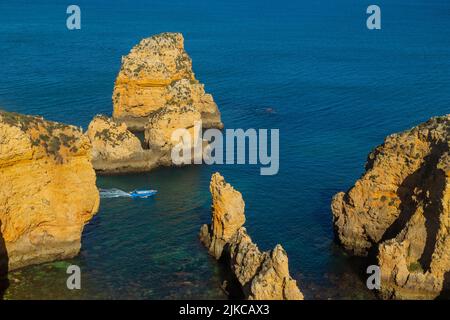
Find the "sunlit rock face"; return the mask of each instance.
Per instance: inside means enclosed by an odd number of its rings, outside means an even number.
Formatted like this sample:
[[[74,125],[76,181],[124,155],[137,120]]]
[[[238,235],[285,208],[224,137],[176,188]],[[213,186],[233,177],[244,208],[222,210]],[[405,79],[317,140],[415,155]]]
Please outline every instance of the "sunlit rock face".
[[[217,106],[210,94],[205,93],[204,86],[196,79],[192,69],[192,62],[184,48],[184,39],[181,33],[163,33],[144,39],[133,48],[128,55],[122,58],[122,65],[116,80],[113,93],[113,118],[118,121],[126,123],[130,130],[144,130],[150,116],[154,112],[168,105],[183,107],[191,106],[200,112],[204,128],[222,128],[221,116]]]
[[[127,127],[125,123],[119,123],[105,116],[97,115],[91,122],[86,133],[92,145],[92,161],[94,168],[97,172],[106,174],[123,173],[147,171],[157,166],[159,162],[160,154],[159,150],[151,150],[143,148],[141,142]]]
[[[379,146],[369,155],[365,173],[347,193],[342,192],[335,195],[332,202],[333,219],[337,237],[344,248],[356,255],[367,255],[372,249],[376,249],[382,274],[381,295],[385,298],[405,299],[414,298],[433,298],[449,288],[450,256],[450,190],[449,186],[450,166],[449,150],[450,124],[450,115],[436,117],[410,130],[388,136],[383,144]]]
[[[7,249],[0,258],[0,265],[8,265],[10,270],[33,264],[72,257],[79,253],[81,234],[84,226],[98,210],[99,202],[99,193],[96,187],[96,177],[91,162],[91,145],[88,139],[79,128],[55,122],[47,121],[42,118],[0,111],[0,240]]]
[[[183,107],[173,105],[169,105],[155,112],[151,115],[145,128],[145,142],[151,150],[159,151],[159,164],[169,166],[173,165],[172,152],[176,146],[182,144],[183,140],[181,135],[177,137],[176,132],[180,130],[189,135],[190,140],[192,140],[192,147],[185,151],[190,154],[186,155],[192,160],[195,155],[194,137],[198,137],[200,145],[203,141],[196,130],[196,124],[201,124],[201,114],[192,106],[188,105]],[[200,149],[199,155],[202,156]],[[201,131],[200,127],[197,131]]]
[[[230,184],[226,183],[224,179],[218,172],[211,177],[210,188],[212,199],[212,217],[211,224],[202,226],[200,232],[200,240],[208,249],[211,255],[227,264],[237,280],[245,298],[253,300],[302,300],[303,296],[298,287],[296,281],[289,275],[288,257],[281,245],[277,245],[273,250],[262,253],[252,241],[243,225],[245,221],[244,209],[245,205],[241,193],[235,190]]]

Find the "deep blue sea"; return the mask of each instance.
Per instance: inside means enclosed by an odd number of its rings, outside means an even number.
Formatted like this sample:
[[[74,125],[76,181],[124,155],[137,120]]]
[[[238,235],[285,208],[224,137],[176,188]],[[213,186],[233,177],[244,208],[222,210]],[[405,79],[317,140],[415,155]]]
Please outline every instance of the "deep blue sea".
[[[344,254],[334,242],[330,206],[331,197],[337,192],[349,188],[362,173],[367,154],[389,134],[409,128],[433,116],[450,113],[450,2],[446,0],[377,0],[382,12],[382,30],[366,29],[366,8],[373,2],[357,0],[279,1],[252,0],[186,1],[87,0],[65,1],[0,0],[0,106],[6,110],[41,115],[49,119],[79,125],[85,128],[94,115],[100,113],[111,115],[113,85],[123,56],[143,38],[165,31],[181,31],[197,77],[214,96],[227,128],[280,128],[280,172],[274,176],[260,176],[258,165],[199,166],[160,169],[144,174],[98,178],[98,187],[131,190],[137,188],[158,188],[159,194],[151,200],[102,199],[100,211],[84,230],[80,255],[72,260],[30,267],[11,273],[7,298],[93,298],[154,299],[176,298],[221,299],[226,298],[220,287],[223,272],[196,239],[199,227],[210,219],[209,178],[214,171],[220,171],[231,184],[242,193],[246,203],[247,230],[261,249],[268,250],[280,242],[288,253],[291,271],[308,299],[373,298],[361,276],[360,264]],[[66,288],[66,266],[75,263],[82,269],[82,290],[70,291]],[[66,9],[72,3],[81,7],[81,30],[69,31],[66,27]]]

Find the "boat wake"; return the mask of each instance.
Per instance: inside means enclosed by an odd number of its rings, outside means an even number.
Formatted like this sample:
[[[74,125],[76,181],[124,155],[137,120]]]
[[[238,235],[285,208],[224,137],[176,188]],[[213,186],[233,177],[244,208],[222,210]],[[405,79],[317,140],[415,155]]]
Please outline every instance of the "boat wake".
[[[111,188],[113,189],[99,189],[101,199],[102,198],[116,198],[120,197],[137,198],[148,198],[155,195],[158,192],[155,190],[135,190],[131,192],[126,192],[122,190],[115,188]]]
[[[101,198],[110,198],[127,197],[131,197],[130,193],[124,191],[116,188],[111,188],[113,189],[99,189]]]

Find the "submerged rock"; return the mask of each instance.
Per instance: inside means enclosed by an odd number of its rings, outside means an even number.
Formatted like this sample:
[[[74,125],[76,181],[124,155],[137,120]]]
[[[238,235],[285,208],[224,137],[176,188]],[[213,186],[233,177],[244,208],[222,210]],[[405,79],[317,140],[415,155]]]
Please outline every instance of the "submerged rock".
[[[223,126],[218,108],[210,94],[205,93],[204,86],[196,79],[192,69],[192,62],[184,48],[184,39],[181,33],[162,33],[143,40],[131,50],[129,54],[122,58],[122,65],[114,86],[113,99],[114,110],[113,115],[114,119],[126,123],[131,130],[144,130],[150,116],[154,112],[168,105],[175,105],[181,107],[189,105],[196,109],[200,114],[204,127],[222,128]]]
[[[211,178],[210,189],[212,197],[212,218],[211,225],[202,225],[200,232],[200,239],[214,257],[226,263],[236,278],[241,288],[245,298],[256,300],[302,300],[303,296],[298,287],[296,281],[289,275],[288,257],[281,245],[277,245],[271,252],[261,252],[248,235],[244,226],[245,220],[244,209],[245,205],[241,194],[225,181],[219,173],[215,173]]]
[[[87,137],[76,127],[55,122],[47,121],[42,118],[0,111],[0,242],[4,244],[6,251],[0,258],[0,265],[7,264],[10,270],[34,264],[73,257],[79,253],[81,234],[84,226],[98,210],[99,202],[99,193],[96,187],[96,178],[91,162],[91,145]]]
[[[160,155],[159,151],[144,149],[139,138],[129,131],[125,123],[120,124],[109,118],[98,114],[91,122],[86,133],[92,145],[92,162],[95,170],[101,173],[117,173],[147,171],[157,166]]]
[[[382,274],[381,293],[384,298],[433,298],[439,295],[441,291],[449,287],[450,259],[450,190],[449,186],[450,166],[449,150],[450,138],[450,115],[434,118],[410,130],[387,137],[384,143],[369,154],[365,173],[348,192],[335,195],[332,202],[333,219],[337,236],[343,247],[356,255],[367,255],[371,249],[378,249],[378,259]]]

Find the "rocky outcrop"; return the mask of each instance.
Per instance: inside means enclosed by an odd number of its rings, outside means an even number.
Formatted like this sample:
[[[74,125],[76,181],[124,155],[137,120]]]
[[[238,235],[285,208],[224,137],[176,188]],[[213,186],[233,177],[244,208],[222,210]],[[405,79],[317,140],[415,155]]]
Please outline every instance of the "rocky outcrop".
[[[125,123],[120,124],[109,118],[98,114],[91,122],[86,133],[92,145],[92,162],[95,170],[101,173],[113,173],[134,172],[147,171],[157,166],[160,155],[160,151],[144,149],[139,138],[129,131]]]
[[[93,147],[92,152],[93,166],[98,173],[103,174],[125,173],[147,171],[159,166],[181,165],[194,163],[195,158],[202,159],[203,149],[208,147],[207,142],[202,140],[201,133],[201,114],[191,106],[180,107],[169,105],[151,114],[145,128],[143,142],[133,133],[129,131],[125,123],[120,123],[107,117],[98,115],[90,123],[86,134],[89,138]],[[183,130],[178,136],[176,130]],[[185,144],[183,139],[188,139]],[[172,158],[176,154],[177,159]],[[190,135],[185,138],[185,134]]]
[[[0,111],[0,238],[5,245],[7,254],[0,257],[0,265],[7,260],[10,270],[33,264],[72,257],[79,253],[81,234],[84,226],[98,210],[99,202],[99,194],[95,184],[96,178],[91,162],[91,146],[87,137],[76,127],[48,121],[41,118]]]
[[[448,287],[448,275],[450,271],[450,190],[449,186],[450,166],[449,155],[450,115],[434,118],[410,130],[387,137],[384,143],[369,154],[365,173],[348,192],[335,195],[332,204],[333,218],[337,237],[344,247],[355,255],[366,255],[373,249],[378,250],[378,261],[382,272],[381,293],[384,298],[434,298]]]
[[[220,259],[224,247],[244,224],[245,222],[245,205],[241,193],[235,190],[230,184],[226,183],[224,179],[219,173],[215,173],[211,178],[210,187],[210,191],[212,199],[212,217],[211,226],[210,239],[208,247],[210,252],[216,259]],[[205,234],[205,230],[208,230],[207,225],[202,226],[202,234]]]
[[[152,113],[168,105],[183,107],[191,106],[200,113],[204,128],[214,127],[223,128],[220,113],[211,95],[206,93],[202,84],[196,79],[192,69],[192,61],[184,49],[184,37],[179,33],[162,33],[143,40],[131,50],[129,54],[122,58],[122,65],[114,86],[113,99],[114,110],[113,115],[115,120],[126,123],[131,130],[144,130]]]
[[[297,286],[296,281],[289,275],[288,257],[281,245],[277,245],[271,252],[261,252],[248,235],[244,226],[245,220],[244,209],[245,205],[241,194],[225,181],[219,173],[215,173],[212,177],[210,187],[212,198],[212,218],[211,225],[202,225],[200,232],[200,240],[208,249],[211,255],[227,264],[237,280],[246,298],[254,300],[300,300],[304,298]]]
[[[196,129],[196,123],[200,124],[201,119],[201,115],[194,107],[190,106],[181,107],[172,105],[169,105],[155,112],[149,117],[149,121],[145,128],[145,142],[148,146],[150,150],[154,150],[160,154],[159,161],[161,165],[169,166],[177,163],[172,158],[172,151],[176,145],[182,144],[183,136],[174,134],[176,130],[185,129],[182,133],[188,133],[191,147],[186,150],[180,148],[179,157],[183,158],[183,152],[187,152],[186,159],[193,160],[196,153],[194,137],[199,140],[198,144],[203,144],[200,134],[201,127]],[[201,156],[202,150],[196,152]]]
[[[89,126],[87,134],[93,146],[93,164],[97,172],[107,174],[146,171],[159,166],[165,166],[201,163],[203,148],[207,143],[197,139],[202,128],[223,128],[220,113],[211,95],[204,92],[204,86],[195,79],[191,60],[184,49],[184,39],[180,33],[163,33],[143,40],[126,56],[122,58],[122,66],[115,83],[113,95],[113,119],[101,116],[95,117]],[[177,148],[184,141],[182,136],[173,137],[178,129],[186,129],[192,139],[190,148],[184,146]],[[142,144],[132,131],[144,132],[144,144]],[[177,159],[172,159],[172,153],[177,155]]]

